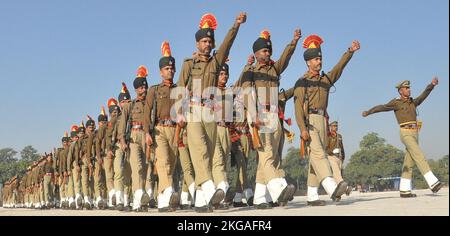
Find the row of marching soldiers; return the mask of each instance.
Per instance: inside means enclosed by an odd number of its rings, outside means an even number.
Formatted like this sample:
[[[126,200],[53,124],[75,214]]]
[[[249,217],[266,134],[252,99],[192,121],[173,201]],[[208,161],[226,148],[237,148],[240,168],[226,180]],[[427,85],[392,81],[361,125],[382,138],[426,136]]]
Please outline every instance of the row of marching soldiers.
[[[136,96],[133,100],[124,83],[117,100],[108,99],[109,119],[104,111],[98,116],[98,130],[94,120],[89,116],[86,125],[72,126],[70,136],[62,137],[62,145],[53,155],[54,168],[45,169],[40,176],[44,176],[43,183],[37,179],[25,184],[25,190],[44,189],[44,198],[26,196],[21,203],[28,207],[51,207],[55,204],[63,208],[78,209],[107,209],[147,211],[149,207],[157,207],[160,212],[172,211],[189,208],[193,205],[196,212],[211,212],[215,209],[225,209],[230,206],[254,206],[258,209],[266,209],[278,204],[283,206],[293,199],[295,186],[286,182],[285,174],[281,167],[281,155],[286,133],[288,140],[294,136],[283,125],[290,119],[285,119],[283,112],[287,102],[294,94],[294,88],[282,92],[278,91],[280,75],[287,67],[301,36],[301,30],[295,30],[293,38],[276,62],[271,60],[272,46],[269,31],[263,31],[253,44],[253,51],[257,61],[250,57],[233,89],[252,88],[256,91],[276,92],[278,99],[272,100],[273,96],[263,100],[260,93],[252,93],[247,100],[238,96],[232,99],[233,120],[225,119],[227,104],[214,101],[225,101],[229,71],[226,61],[241,24],[246,22],[246,13],[240,13],[218,49],[213,53],[215,46],[214,32],[218,23],[212,14],[205,14],[195,35],[197,52],[183,62],[178,82],[173,82],[176,69],[168,42],[163,42],[161,49],[163,55],[159,62],[161,83],[149,87],[147,81],[147,69],[141,65],[133,82]],[[312,167],[316,171],[309,171],[308,185],[316,186],[325,178],[327,193],[335,200],[348,190],[345,182],[336,183],[329,173],[326,161]],[[253,150],[258,162],[255,185],[247,180],[247,160]],[[175,107],[177,100],[171,96],[178,87],[188,91],[188,99],[183,99],[181,113]],[[226,168],[230,155],[237,169],[236,183],[229,183]],[[45,186],[48,181],[58,185],[59,195],[52,195],[52,189]],[[203,90],[215,86],[217,93],[213,96],[204,96]],[[336,66],[339,76],[348,60],[348,56]],[[244,107],[245,113],[236,112],[239,106]],[[215,117],[211,120],[204,118],[204,114]],[[266,119],[260,120],[260,113],[265,115]],[[30,168],[28,175],[35,169],[37,165]],[[314,59],[322,56],[316,52]],[[256,107],[247,101],[253,100]]]

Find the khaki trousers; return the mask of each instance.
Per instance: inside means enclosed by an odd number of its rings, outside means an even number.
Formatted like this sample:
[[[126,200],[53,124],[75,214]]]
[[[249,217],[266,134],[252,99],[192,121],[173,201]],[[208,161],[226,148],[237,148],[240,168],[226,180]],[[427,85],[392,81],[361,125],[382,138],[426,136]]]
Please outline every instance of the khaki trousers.
[[[311,141],[310,144],[309,157],[309,167],[307,185],[311,187],[319,187],[321,181],[327,177],[332,177],[332,171],[326,154],[325,147],[327,141],[326,126],[326,120],[324,116],[315,114],[309,114],[309,123],[308,129]]]
[[[261,141],[262,147],[257,149],[258,155],[258,164],[256,176],[256,183],[259,183],[265,185],[271,180],[277,178],[284,178],[285,174],[283,170],[280,167],[279,162],[279,150],[280,138],[282,134],[281,126],[278,117],[273,115],[271,119],[267,122],[275,125],[274,132],[267,132],[265,133],[259,132],[259,136]],[[253,129],[250,129],[250,131],[253,136]]]
[[[342,160],[338,157],[334,155],[328,155],[328,159],[333,173],[333,177],[336,181],[336,183],[341,183],[339,182],[343,181],[342,172],[342,164],[343,164]]]
[[[231,150],[231,141],[228,129],[227,127],[217,126],[217,130],[216,143],[214,153],[212,160],[212,174],[214,183],[216,186],[223,181],[227,182],[226,167],[227,160],[229,157]]]
[[[44,194],[44,202],[48,203],[49,202],[53,202],[53,195],[52,176],[45,175],[44,178],[43,184]]]
[[[158,193],[162,193],[166,188],[173,186],[173,177],[176,165],[177,148],[177,144],[173,144],[176,127],[171,127],[155,126],[155,139],[156,145],[155,149],[156,165],[158,176]]]
[[[178,147],[179,157],[180,162],[183,173],[183,177],[185,185],[187,185],[186,190],[184,188],[184,183],[183,186],[183,191],[184,191],[187,192],[187,187],[194,183],[194,171],[189,151],[189,149],[187,141],[187,132],[184,132],[183,137],[183,141],[184,147]]]
[[[114,174],[114,187],[115,191],[121,191],[125,193],[123,194],[129,195],[131,190],[131,170],[130,161],[126,156],[124,152],[119,148],[119,144],[116,144],[115,150],[114,153],[115,153],[113,162]]]
[[[405,156],[403,165],[401,178],[409,179],[413,178],[412,177],[413,168],[416,164],[418,168],[422,175],[423,175],[431,170],[428,164],[424,154],[419,146],[419,135],[417,130],[411,129],[400,129],[400,137],[402,142],[406,148]]]
[[[241,135],[240,140],[236,141],[237,142],[232,143],[231,152],[233,156],[236,163],[237,172],[237,176],[235,184],[235,192],[238,193],[242,193],[245,189],[249,188],[247,177],[247,162],[250,152],[251,148],[250,147],[249,137],[245,135]]]
[[[145,192],[146,170],[146,159],[145,152],[146,154],[145,132],[142,130],[131,130],[131,143],[129,144],[130,154],[131,177],[132,189],[133,193],[140,189]]]
[[[199,187],[205,182],[209,180],[213,180],[212,175],[212,160],[214,153],[216,141],[217,126],[214,120],[210,121],[204,121],[201,116],[202,113],[207,113],[212,111],[209,108],[196,106],[191,107],[195,111],[190,115],[195,116],[196,122],[189,122],[189,118],[187,125],[187,132],[189,149],[190,155],[194,170],[195,182],[196,186]]]
[[[109,156],[105,156],[104,160],[104,164],[103,166],[105,174],[105,177],[106,189],[108,195],[110,191],[114,189],[114,168],[113,164],[114,160],[114,156],[108,157]]]

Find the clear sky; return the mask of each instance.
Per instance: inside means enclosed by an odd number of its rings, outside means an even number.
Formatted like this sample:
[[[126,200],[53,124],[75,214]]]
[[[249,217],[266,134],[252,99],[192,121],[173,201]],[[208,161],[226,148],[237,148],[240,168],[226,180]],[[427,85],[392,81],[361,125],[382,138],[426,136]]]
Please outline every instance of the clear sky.
[[[245,11],[248,15],[247,23],[242,25],[230,54],[230,82],[235,81],[252,50],[252,43],[263,29],[267,28],[271,31],[275,61],[293,36],[294,28],[301,27],[304,38],[310,34],[319,34],[324,40],[322,47],[325,72],[330,70],[354,39],[361,41],[361,50],[356,53],[336,85],[336,91],[330,95],[329,110],[332,119],[339,120],[348,156],[356,151],[362,137],[370,131],[377,132],[391,144],[403,149],[399,136],[399,130],[393,113],[381,113],[362,119],[361,112],[375,105],[387,102],[398,95],[394,85],[404,79],[412,80],[412,96],[417,96],[436,74],[440,79],[439,85],[419,108],[420,118],[425,122],[420,135],[421,145],[429,158],[439,158],[449,153],[449,4],[448,0],[402,1],[381,0],[373,1],[273,1],[261,0],[195,1],[191,0],[169,1],[60,1],[56,0],[28,1],[20,0],[8,1],[2,0],[0,6],[0,98],[0,148],[11,147],[19,151],[26,145],[32,145],[42,153],[60,145],[60,139],[70,126],[86,119],[86,113],[96,118],[108,98],[118,96],[121,81],[125,81],[131,90],[137,66],[146,65],[149,69],[149,84],[160,83],[158,67],[161,41],[169,40],[179,70],[183,59],[190,56],[195,49],[195,35],[201,15],[208,12],[215,14],[219,24],[215,38],[220,43],[240,11]],[[306,69],[300,42],[289,66],[282,76],[281,87],[290,88]],[[288,116],[294,118],[292,100],[288,104]],[[298,146],[299,131],[295,124],[296,140],[294,145]]]

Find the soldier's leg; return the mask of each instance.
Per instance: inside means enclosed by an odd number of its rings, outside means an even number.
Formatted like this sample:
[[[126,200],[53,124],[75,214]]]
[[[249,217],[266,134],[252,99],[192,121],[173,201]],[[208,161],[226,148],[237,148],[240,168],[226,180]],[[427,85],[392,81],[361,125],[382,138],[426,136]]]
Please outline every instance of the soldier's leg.
[[[183,179],[182,184],[182,185],[180,197],[180,208],[183,210],[190,209],[191,207],[191,202],[189,196],[189,191],[187,183]]]
[[[45,175],[44,178],[44,201],[46,206],[50,206],[49,205],[51,201],[51,181],[52,177],[47,175]]]
[[[95,198],[95,203],[94,205],[98,208],[102,209],[105,207],[104,204],[104,200],[102,195],[102,191],[103,183],[102,185],[103,175],[103,169],[101,165],[100,165],[97,160],[95,163],[94,173],[93,171],[94,188]]]
[[[251,153],[254,153],[254,150],[252,150],[251,143],[252,143],[250,134],[244,133],[245,134],[241,136],[240,141],[243,153],[244,162],[242,162],[246,165],[242,167],[242,180],[241,184],[243,185],[244,191],[244,195],[246,199],[249,206],[253,206],[253,196],[254,196],[252,188],[253,184],[252,183],[248,183],[247,178],[247,163],[250,157]]]
[[[212,160],[212,174],[214,183],[217,187],[217,189],[220,189],[226,194],[228,190],[229,186],[227,179],[226,170],[226,157],[227,159],[230,151],[229,144],[228,130],[224,127],[218,126],[217,129],[217,134],[215,147],[214,154]]]
[[[81,184],[81,190],[83,197],[84,202],[84,206],[86,209],[90,209],[91,207],[90,189],[89,172],[88,164],[89,164],[85,157],[83,158],[81,166],[81,171],[80,175],[81,179],[80,178]]]
[[[423,152],[419,146],[419,141],[418,132],[415,130],[409,130],[401,129],[401,139],[406,147],[406,149],[417,166],[419,170],[424,177],[428,185],[433,192],[438,191],[440,187],[441,183],[433,173],[431,170]],[[438,187],[436,191],[435,187]]]
[[[114,188],[115,192],[116,204],[118,208],[122,208],[124,205],[124,173],[125,163],[126,161],[122,158],[125,158],[124,152],[117,146],[115,147],[113,163],[114,173]]]
[[[175,193],[173,186],[173,176],[176,164],[176,154],[177,148],[173,144],[173,140],[175,132],[175,127],[166,127],[156,126],[156,138],[155,136],[156,145],[155,154],[157,158],[156,165],[158,176],[159,183],[158,184],[158,207],[159,211],[170,211],[175,210],[175,201],[177,205],[179,201],[178,193]]]
[[[402,174],[401,176],[399,189],[401,196],[404,195],[411,195],[412,186],[412,182],[411,180],[412,178],[413,168],[415,165],[414,161],[412,158],[410,153],[406,150],[403,164],[402,169]]]
[[[114,177],[114,170],[113,166],[114,158],[113,156],[108,156],[108,155],[104,157],[104,167],[105,175],[106,189],[108,200],[108,207],[113,207],[115,202],[114,200],[113,202],[113,197],[115,200]]]
[[[247,178],[245,170],[246,170],[246,161],[243,155],[242,148],[239,141],[232,143],[232,147],[231,152],[236,164],[237,173],[235,185],[235,195],[233,199],[233,204],[235,207],[243,205],[242,200],[244,191],[247,187]]]
[[[132,183],[133,201],[133,210],[137,210],[141,208],[141,201],[144,194],[145,188],[145,153],[144,151],[146,147],[142,145],[142,141],[145,141],[145,138],[143,137],[144,133],[143,131],[132,131],[131,136],[133,141],[129,145],[130,151],[131,178]]]
[[[330,166],[332,170],[333,176],[337,183],[338,183],[344,180],[343,179],[341,173],[342,161],[337,157],[333,155],[329,155],[327,156],[330,164]]]
[[[179,157],[180,163],[182,168],[184,181],[188,188],[189,194],[191,195],[191,199],[194,199],[195,192],[194,171],[192,164],[191,158],[189,153],[189,149],[187,145],[187,135],[185,132],[186,136],[183,136],[183,144],[178,148],[179,152]]]
[[[310,122],[310,126],[308,127],[311,140],[310,145],[310,164],[315,174],[329,196],[333,199],[340,196],[346,192],[347,188],[347,185],[344,180],[337,184],[332,174],[331,168],[325,151],[326,135],[326,122],[324,117],[319,115],[311,114],[309,116]]]
[[[210,161],[210,154],[214,152],[209,149],[208,140],[206,132],[201,122],[188,122],[187,126],[188,146],[191,147],[196,147],[194,148],[189,148],[190,155],[194,170],[195,182],[197,189],[195,200],[196,209],[201,207],[205,207],[210,201],[215,192],[215,187],[212,178],[211,168]]]

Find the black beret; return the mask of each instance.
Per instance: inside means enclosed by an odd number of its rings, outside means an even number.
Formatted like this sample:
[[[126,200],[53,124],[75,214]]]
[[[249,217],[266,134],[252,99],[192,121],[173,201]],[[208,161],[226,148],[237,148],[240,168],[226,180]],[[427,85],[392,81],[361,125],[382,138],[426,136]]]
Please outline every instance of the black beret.
[[[270,39],[260,38],[258,38],[253,44],[253,51],[254,53],[260,50],[261,49],[266,48],[272,51],[272,43]]]
[[[84,132],[85,132],[85,127],[78,127],[77,132],[77,133]]]
[[[220,71],[226,71],[228,75],[229,73],[229,65],[225,63],[220,67]]]
[[[95,126],[95,121],[94,120],[90,120],[90,119],[86,121],[86,127],[91,126]]]
[[[321,48],[309,48],[305,50],[304,55],[304,60],[307,61],[313,59],[317,57],[322,57]]]
[[[131,98],[130,93],[128,91],[125,93],[120,93],[118,97],[118,101],[119,103],[124,100],[130,100]]]
[[[171,56],[167,57],[161,57],[159,61],[159,68],[161,69],[166,66],[173,66],[174,70],[175,68],[175,58],[174,58]]]
[[[71,131],[70,136],[72,138],[76,136],[77,135],[77,131]]]
[[[105,121],[109,120],[108,119],[107,115],[100,114],[98,117],[98,122]]]
[[[68,137],[63,137],[62,140],[62,142],[69,142],[70,140],[70,138]]]
[[[115,105],[111,105],[109,108],[109,113],[112,113],[114,111],[118,111],[119,113],[120,109],[119,106]],[[120,98],[120,95],[119,96]]]
[[[203,38],[208,37],[212,39],[213,41],[214,39],[214,30],[211,28],[202,28],[204,29],[200,29],[196,32],[195,37],[197,42],[199,41]]]
[[[135,79],[133,83],[134,88],[136,89],[142,86],[145,86],[147,89],[148,87],[147,81],[145,77],[138,77],[136,78]]]

